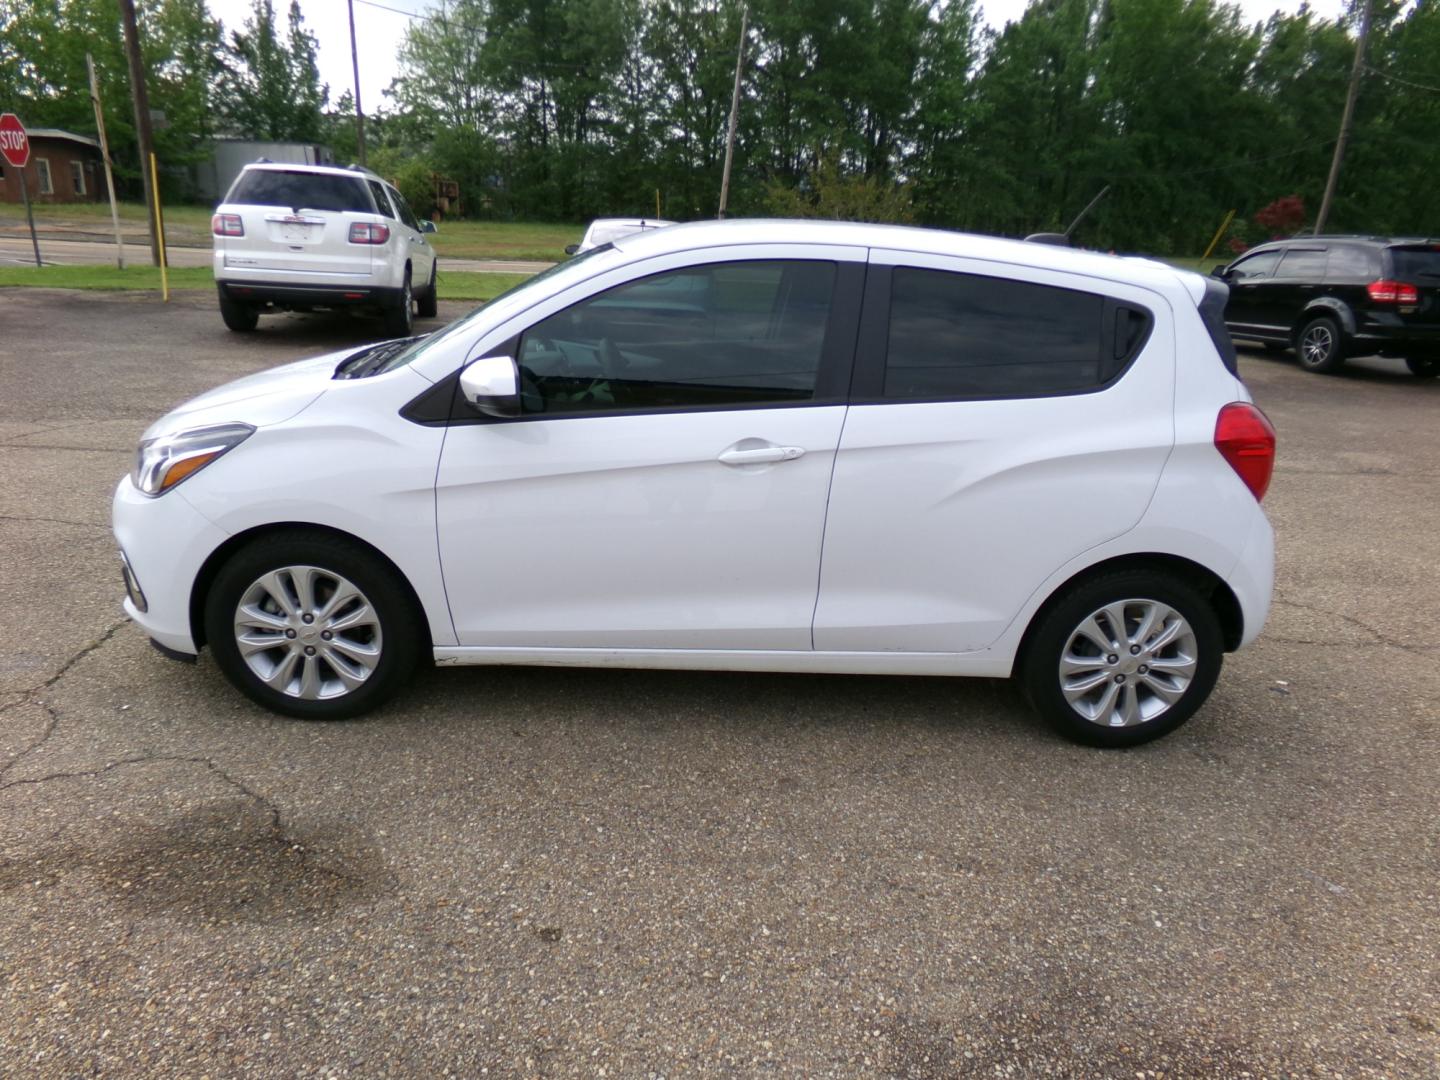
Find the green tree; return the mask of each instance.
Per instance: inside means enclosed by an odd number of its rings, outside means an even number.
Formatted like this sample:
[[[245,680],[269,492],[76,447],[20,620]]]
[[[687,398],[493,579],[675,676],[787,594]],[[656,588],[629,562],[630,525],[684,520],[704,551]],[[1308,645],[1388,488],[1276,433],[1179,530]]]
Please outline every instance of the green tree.
[[[291,0],[284,39],[277,30],[273,0],[254,0],[253,12],[242,30],[232,32],[225,48],[225,62],[219,82],[219,110],[227,133],[252,138],[291,141],[318,141],[324,128],[323,111],[329,88],[320,83],[316,59],[317,45],[313,34],[306,30],[298,1]]]

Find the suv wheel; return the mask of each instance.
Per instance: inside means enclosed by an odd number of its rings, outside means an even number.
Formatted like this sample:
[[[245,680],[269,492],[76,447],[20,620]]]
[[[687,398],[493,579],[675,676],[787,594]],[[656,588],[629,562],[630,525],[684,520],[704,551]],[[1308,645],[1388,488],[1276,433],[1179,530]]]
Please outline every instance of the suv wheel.
[[[410,268],[406,268],[399,299],[385,311],[385,325],[387,334],[395,338],[410,337],[413,330],[413,299]]]
[[[424,634],[417,610],[394,571],[365,549],[338,537],[293,532],[262,539],[240,550],[222,567],[205,601],[205,631],[216,662],[229,681],[247,696],[267,708],[302,719],[343,719],[368,711],[392,695],[414,668]]]
[[[1421,378],[1433,378],[1440,374],[1440,357],[1434,356],[1410,357],[1406,359],[1406,365],[1414,376]]]
[[[1344,359],[1344,349],[1339,327],[1335,321],[1328,317],[1319,317],[1308,322],[1301,330],[1297,338],[1296,351],[1300,364],[1305,370],[1316,373],[1331,373],[1339,369]]]
[[[432,266],[428,290],[417,300],[417,313],[420,317],[433,318],[438,315],[438,296],[437,291],[438,259]]]
[[[1038,712],[1072,740],[1103,747],[1129,747],[1147,742],[1180,727],[1200,706],[1212,691],[1221,669],[1223,642],[1218,619],[1212,607],[1186,580],[1150,570],[1120,570],[1077,584],[1034,627],[1018,670],[1022,688]]]
[[[255,330],[258,323],[259,313],[255,305],[234,300],[227,295],[222,285],[218,291],[220,313],[225,324],[230,330],[238,332],[249,332]]]

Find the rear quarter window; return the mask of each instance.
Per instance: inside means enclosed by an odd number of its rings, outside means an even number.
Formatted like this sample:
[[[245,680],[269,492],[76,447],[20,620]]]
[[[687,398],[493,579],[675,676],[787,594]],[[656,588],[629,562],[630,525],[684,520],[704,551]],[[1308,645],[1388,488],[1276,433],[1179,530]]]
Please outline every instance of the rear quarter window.
[[[1379,276],[1379,261],[1376,253],[1365,248],[1341,245],[1330,249],[1327,256],[1326,273],[1326,280],[1334,282],[1361,281],[1369,281]]]
[[[1440,282],[1440,246],[1391,248],[1390,252],[1393,265],[1393,276],[1401,281],[1433,283]]]
[[[1152,321],[1149,312],[1087,292],[1013,280],[927,269],[898,267],[893,271],[883,396],[886,400],[917,400],[1025,397],[1084,392],[1100,388],[1119,374],[1144,344]]]
[[[295,210],[349,211],[367,213],[374,212],[361,177],[268,169],[254,169],[242,173],[226,199],[227,203],[278,207]]]

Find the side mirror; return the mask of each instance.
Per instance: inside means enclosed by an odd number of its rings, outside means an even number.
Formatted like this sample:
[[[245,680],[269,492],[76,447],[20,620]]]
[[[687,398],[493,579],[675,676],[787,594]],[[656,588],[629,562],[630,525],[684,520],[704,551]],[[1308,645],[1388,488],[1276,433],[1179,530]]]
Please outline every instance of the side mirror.
[[[518,366],[511,356],[500,355],[479,359],[468,366],[460,375],[460,390],[465,400],[478,411],[495,417],[515,417],[521,414]]]
[[[434,234],[438,232],[438,227],[434,221],[428,219],[421,222],[421,232],[427,234]]]
[[[579,252],[579,244],[569,244],[564,248],[565,254],[573,256]]]
[[[1226,264],[1218,264],[1212,269],[1211,274],[1212,276],[1223,280],[1226,276]]]

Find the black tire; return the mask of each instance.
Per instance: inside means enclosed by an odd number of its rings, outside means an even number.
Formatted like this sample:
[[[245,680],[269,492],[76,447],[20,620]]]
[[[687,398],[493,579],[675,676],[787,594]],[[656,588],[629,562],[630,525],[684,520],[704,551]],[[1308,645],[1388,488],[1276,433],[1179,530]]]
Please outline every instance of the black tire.
[[[255,330],[258,323],[259,311],[255,305],[234,300],[227,295],[223,287],[218,290],[220,313],[225,324],[232,332],[250,332]]]
[[[413,332],[413,315],[414,305],[410,270],[407,266],[400,294],[392,304],[384,310],[384,318],[387,335],[393,338],[402,338],[411,336]]]
[[[388,700],[411,676],[426,637],[423,616],[412,594],[394,569],[358,543],[325,533],[297,532],[266,536],[239,550],[222,567],[205,598],[204,615],[206,638],[218,666],[236,688],[260,705],[278,713],[307,720],[339,720],[361,715]],[[289,568],[314,568],[314,606],[323,611],[322,601],[340,590],[326,585],[342,579],[356,589],[371,613],[362,625],[336,631],[322,643],[317,636],[313,646],[303,645],[306,634],[323,635],[322,620],[312,617],[308,626],[301,625],[299,612],[288,620],[277,604],[262,607],[276,623],[289,622],[300,634],[275,629],[276,648],[251,654],[255,663],[272,665],[272,673],[288,680],[290,692],[270,686],[243,656],[236,639],[235,618],[242,600],[260,585],[262,577],[280,570],[282,581],[296,581]],[[374,648],[378,654],[364,677],[353,688],[343,681],[331,648],[343,642],[356,649]],[[302,697],[302,676],[314,671],[317,695],[329,688],[329,696]],[[310,649],[309,656],[296,656],[289,676],[280,672],[287,655],[303,647]],[[342,603],[331,618],[354,615],[356,607]],[[363,664],[349,670],[352,681]],[[293,602],[299,594],[294,588],[288,593]],[[269,635],[269,629],[249,633]]]
[[[417,315],[424,318],[433,318],[438,316],[438,291],[437,287],[438,271],[438,259],[432,266],[429,286],[425,293],[417,299]]]
[[[1405,362],[1412,375],[1418,378],[1434,378],[1440,374],[1440,356],[1431,356],[1427,357],[1408,357]]]
[[[1211,604],[1185,579],[1156,571],[1138,569],[1109,572],[1074,585],[1042,614],[1029,633],[1016,672],[1022,688],[1035,710],[1068,738],[1094,747],[1120,748],[1140,745],[1173,731],[1191,717],[1211,693],[1221,669],[1224,646],[1218,618]],[[1074,676],[1081,681],[1093,670],[1095,702],[1084,699],[1073,707],[1062,687],[1060,663],[1084,623],[1108,606],[1123,605],[1122,619],[1139,618],[1147,603],[1163,605],[1187,624],[1190,632],[1150,654],[1129,655],[1134,649],[1121,642],[1114,653],[1102,654],[1096,647],[1093,668],[1086,664]],[[1135,705],[1134,723],[1117,727],[1080,714],[1079,707],[1104,706],[1107,720],[1119,714],[1127,701]],[[1188,684],[1178,687],[1175,676],[1148,671],[1147,660],[1177,665],[1188,659],[1194,662]],[[1158,678],[1180,696],[1165,708],[1163,697],[1153,690]],[[1161,709],[1147,720],[1145,710]],[[1139,631],[1139,626],[1127,626],[1127,634]],[[1102,619],[1100,629],[1108,629],[1109,619]],[[1145,640],[1156,640],[1153,630]]]
[[[1296,355],[1300,365],[1304,370],[1315,373],[1333,373],[1341,367],[1345,358],[1345,347],[1340,328],[1334,319],[1322,316],[1308,321],[1297,334],[1295,346]]]

